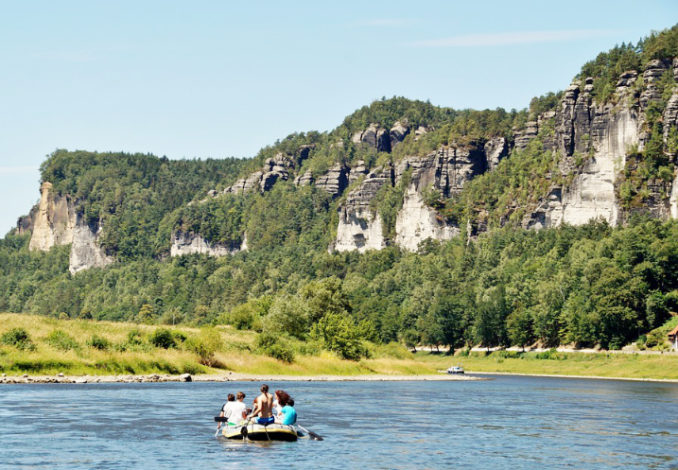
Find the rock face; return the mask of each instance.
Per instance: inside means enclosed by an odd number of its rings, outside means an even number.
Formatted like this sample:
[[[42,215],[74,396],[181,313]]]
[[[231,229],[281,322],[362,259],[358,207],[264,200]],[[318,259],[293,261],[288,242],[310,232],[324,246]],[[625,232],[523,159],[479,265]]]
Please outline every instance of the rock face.
[[[391,152],[391,140],[389,132],[376,123],[372,123],[363,131],[359,131],[354,134],[351,139],[353,143],[364,143],[371,147],[375,148],[380,152]]]
[[[403,205],[396,218],[394,243],[406,250],[416,251],[420,243],[426,239],[447,240],[459,234],[459,228],[445,222],[435,211],[424,203],[423,192],[433,188],[446,197],[459,193],[468,181],[487,170],[501,159],[506,151],[504,138],[496,138],[484,144],[474,143],[464,146],[443,147],[424,157],[406,157],[395,168],[387,167],[375,170],[366,175],[359,187],[350,192],[344,205],[339,208],[339,221],[337,229],[337,239],[333,248],[337,251],[361,251],[383,248],[387,243],[383,233],[383,221],[374,208],[372,202],[378,190],[385,184],[393,186],[407,177],[409,182],[403,194]],[[351,170],[350,179],[361,170],[359,165]]]
[[[409,251],[417,251],[420,243],[428,239],[439,240],[448,240],[458,235],[459,231],[458,227],[451,226],[444,223],[433,209],[425,205],[424,201],[421,194],[417,189],[415,185],[410,185],[404,196],[403,207],[399,212],[396,221],[396,234],[395,243],[402,248]]]
[[[173,257],[192,254],[206,254],[210,256],[222,256],[234,254],[242,250],[246,250],[246,240],[239,246],[229,246],[218,244],[212,244],[199,235],[191,232],[185,232],[177,231],[172,236],[172,243],[170,251],[170,255]]]
[[[284,181],[288,180],[295,169],[299,167],[300,163],[308,157],[313,147],[312,145],[304,145],[298,149],[295,155],[286,155],[279,152],[272,158],[268,158],[261,169],[237,181],[231,186],[224,189],[223,194],[232,193],[241,195],[256,190],[263,192],[269,191],[277,181]],[[296,185],[310,184],[312,178],[310,174],[302,180],[299,176],[295,181]],[[210,191],[209,195],[216,197],[219,193]]]
[[[37,215],[39,209],[38,205],[32,207],[28,215],[24,216],[18,218],[15,233],[18,235],[22,235],[32,233]]]
[[[113,258],[106,255],[104,250],[99,246],[98,241],[102,231],[101,225],[95,233],[79,216],[73,231],[73,238],[69,260],[69,271],[74,274],[80,271],[95,267],[100,268],[105,266],[114,262]]]
[[[37,213],[33,222],[33,230],[29,246],[29,250],[47,251],[53,246],[70,244],[73,240],[73,230],[75,226],[76,216],[73,205],[67,196],[55,196],[52,191],[52,184],[48,182],[44,182],[41,186],[41,196],[38,208]]]
[[[678,219],[678,172],[677,172],[673,182],[672,189],[670,197],[670,214],[673,219]]]
[[[72,274],[89,268],[106,266],[115,260],[111,257],[106,255],[104,250],[97,244],[102,232],[101,225],[95,231],[87,225],[81,216],[77,214],[75,206],[68,196],[53,195],[51,182],[44,182],[41,186],[41,198],[34,216],[31,240],[29,244],[29,250],[47,251],[54,246],[71,244],[69,263],[69,270]]]
[[[349,179],[348,177],[350,170],[342,164],[338,163],[332,167],[323,175],[319,176],[315,182],[316,187],[323,189],[334,197],[340,196],[347,187],[349,183]]]
[[[334,251],[355,251],[363,252],[369,249],[380,249],[386,246],[383,234],[383,223],[381,218],[371,207],[371,202],[380,188],[385,184],[392,185],[394,181],[393,170],[389,167],[369,172],[360,186],[348,193],[345,204],[339,208],[339,221],[336,241],[334,245]]]
[[[617,82],[614,104],[599,105],[592,100],[593,81],[587,78],[583,87],[575,81],[566,91],[554,118],[555,125],[554,148],[561,153],[560,171],[563,176],[574,174],[572,182],[565,186],[554,187],[523,226],[536,228],[557,226],[563,224],[582,225],[593,219],[599,219],[615,225],[623,222],[626,216],[617,199],[616,188],[618,176],[626,164],[626,156],[633,145],[642,150],[647,136],[644,111],[651,102],[661,98],[657,83],[669,66],[661,61],[650,61],[643,72],[643,87],[638,98],[637,87],[633,87],[638,77],[637,71],[625,71]],[[678,123],[678,89],[674,89],[663,114],[664,134],[665,143]],[[652,194],[645,210],[659,217],[666,217],[673,209],[672,203],[661,198],[662,188],[649,188]],[[674,73],[678,73],[678,62],[674,61]],[[671,194],[677,193],[674,182]]]

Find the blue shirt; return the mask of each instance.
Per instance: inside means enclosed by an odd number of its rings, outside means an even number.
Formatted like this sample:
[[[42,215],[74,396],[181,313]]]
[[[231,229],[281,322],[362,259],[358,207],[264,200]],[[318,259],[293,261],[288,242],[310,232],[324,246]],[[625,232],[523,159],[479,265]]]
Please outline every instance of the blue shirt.
[[[296,410],[292,407],[287,405],[282,408],[281,412],[283,416],[282,419],[282,424],[286,425],[290,425],[295,424],[297,419],[297,415]]]

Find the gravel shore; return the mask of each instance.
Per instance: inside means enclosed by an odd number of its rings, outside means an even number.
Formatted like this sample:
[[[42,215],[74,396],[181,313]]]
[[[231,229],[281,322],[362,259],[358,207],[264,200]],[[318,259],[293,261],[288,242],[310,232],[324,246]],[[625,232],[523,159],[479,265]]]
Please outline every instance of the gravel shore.
[[[27,374],[16,376],[0,376],[0,384],[53,383],[79,384],[96,383],[140,383],[163,382],[217,382],[240,381],[274,382],[281,381],[451,381],[467,381],[488,380],[484,378],[461,375],[440,374],[432,375],[371,375],[349,376],[324,375],[312,376],[270,375],[262,375],[235,373],[230,373],[219,375],[197,375],[193,376],[189,374],[176,375],[162,374],[138,375],[79,376],[73,376],[61,374],[49,376],[32,376]]]

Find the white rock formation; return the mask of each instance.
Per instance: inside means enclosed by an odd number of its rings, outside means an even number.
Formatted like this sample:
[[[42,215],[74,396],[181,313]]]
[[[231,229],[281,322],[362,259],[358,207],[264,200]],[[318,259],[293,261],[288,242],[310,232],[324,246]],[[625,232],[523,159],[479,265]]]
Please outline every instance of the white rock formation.
[[[396,223],[396,237],[395,241],[400,247],[409,251],[417,251],[420,243],[426,239],[443,240],[448,240],[460,234],[458,228],[447,225],[437,219],[436,212],[431,208],[426,206],[421,195],[414,185],[410,185],[405,193],[403,205],[397,216]]]
[[[44,182],[41,186],[41,196],[37,213],[35,219],[31,239],[29,245],[29,250],[48,251],[52,246],[70,244],[73,240],[73,230],[76,220],[75,210],[67,197],[63,196],[54,196],[52,193],[52,184],[48,182]]]
[[[246,238],[243,242],[240,247],[232,247],[214,243],[210,243],[201,236],[190,232],[185,233],[177,231],[173,234],[170,254],[172,257],[192,254],[206,254],[210,256],[222,256],[231,255],[243,250],[243,244],[246,250]]]
[[[594,157],[586,163],[582,173],[576,177],[571,185],[562,192],[562,222],[574,225],[582,225],[593,219],[602,219],[616,226],[619,222],[619,207],[615,197],[614,185],[617,174],[624,168],[626,154],[629,147],[639,142],[639,129],[640,123],[637,113],[627,107],[623,107],[615,113],[610,112],[604,120],[605,124],[598,136],[593,136]]]
[[[374,215],[369,208],[365,208],[353,211],[347,211],[345,208],[340,211],[340,221],[338,226],[336,242],[334,246],[334,250],[339,251],[357,251],[361,253],[371,249],[379,250],[385,247],[385,242],[383,234],[383,226],[381,218],[378,214]]]
[[[74,274],[80,271],[95,267],[99,268],[105,266],[114,262],[114,258],[106,255],[104,250],[97,243],[102,231],[101,225],[95,234],[88,225],[79,220],[73,230],[72,243],[69,260],[69,271]]]
[[[678,174],[677,172],[673,182],[672,189],[670,197],[670,214],[672,219],[678,219]]]

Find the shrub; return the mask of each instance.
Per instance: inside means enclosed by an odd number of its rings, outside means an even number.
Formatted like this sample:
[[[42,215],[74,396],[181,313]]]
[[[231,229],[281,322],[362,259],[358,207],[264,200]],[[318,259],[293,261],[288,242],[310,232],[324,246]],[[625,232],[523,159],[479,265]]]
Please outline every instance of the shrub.
[[[223,348],[223,342],[221,336],[218,331],[213,328],[207,328],[202,330],[199,335],[188,339],[186,343],[187,348],[197,354],[200,358],[200,363],[209,367],[211,367],[214,362],[214,354],[219,350]]]
[[[106,339],[95,334],[90,337],[86,344],[90,347],[100,350],[104,351],[110,349],[110,342]]]
[[[75,350],[79,349],[80,345],[70,336],[62,330],[53,330],[46,338],[46,342],[51,346],[56,349],[64,351]]]
[[[35,345],[30,338],[29,334],[25,329],[21,328],[13,328],[3,334],[0,338],[0,343],[6,345],[13,346],[21,350],[28,350],[32,351],[35,350]]]
[[[291,346],[283,339],[273,334],[264,332],[258,335],[256,341],[256,346],[259,351],[264,354],[290,364],[294,359],[294,352]]]
[[[141,334],[141,333],[137,328],[130,330],[127,335],[127,343],[130,345],[140,345],[144,342],[143,341]]]
[[[175,338],[171,331],[167,329],[163,328],[159,328],[152,333],[148,341],[155,347],[167,349],[176,347],[176,343]]]
[[[355,322],[350,318],[340,314],[327,314],[314,325],[311,332],[311,336],[315,339],[319,340],[327,350],[335,352],[345,359],[354,360],[358,360],[362,357],[367,355],[368,351],[362,344],[359,334],[356,330]]]

